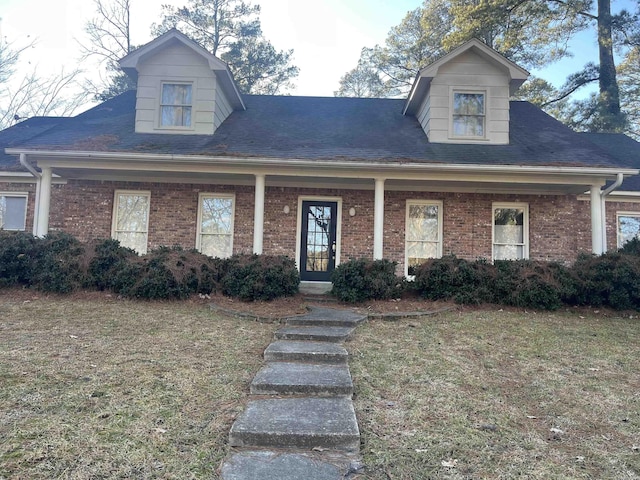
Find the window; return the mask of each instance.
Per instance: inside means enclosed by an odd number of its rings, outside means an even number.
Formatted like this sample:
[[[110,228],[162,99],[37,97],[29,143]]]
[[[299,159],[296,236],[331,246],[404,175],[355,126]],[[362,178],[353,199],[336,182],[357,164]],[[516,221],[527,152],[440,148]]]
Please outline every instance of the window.
[[[132,249],[139,254],[143,254],[147,253],[149,208],[150,202],[150,192],[136,191],[115,191],[112,237],[120,242],[121,245]]]
[[[234,195],[214,194],[200,194],[199,199],[198,228],[196,244],[196,248],[202,253],[212,257],[226,258],[232,255],[233,247],[234,212],[235,200]]]
[[[162,127],[190,127],[192,120],[192,84],[187,84],[162,83],[161,113],[161,119],[160,123]]]
[[[442,202],[424,201],[407,201],[406,225],[405,238],[405,256],[406,274],[410,276],[414,275],[415,268],[430,258],[439,258],[442,254]]]
[[[506,204],[493,204],[493,260],[511,260],[524,259],[528,258],[528,204],[506,203]]]
[[[467,137],[485,137],[485,93],[453,92],[453,104],[452,131],[454,136]]]
[[[27,193],[0,193],[0,230],[19,230],[24,231],[26,227]]]
[[[626,243],[634,238],[640,238],[640,213],[635,213],[619,212],[617,215],[617,247],[620,248]]]

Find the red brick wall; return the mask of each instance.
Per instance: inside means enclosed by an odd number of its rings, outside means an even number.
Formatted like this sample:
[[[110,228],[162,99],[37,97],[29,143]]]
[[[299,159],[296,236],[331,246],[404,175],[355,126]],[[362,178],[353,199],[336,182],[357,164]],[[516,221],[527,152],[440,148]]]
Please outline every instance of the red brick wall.
[[[407,199],[439,200],[443,202],[443,253],[456,255],[464,259],[491,258],[492,202],[524,202],[529,204],[530,259],[572,261],[579,251],[589,251],[591,247],[589,202],[578,200],[572,196],[500,195],[386,191],[385,196],[384,257],[399,262],[399,272],[404,268],[404,234]],[[253,241],[254,189],[250,186],[221,186],[217,185],[82,181],[70,181],[68,185],[53,187],[50,227],[54,229],[63,229],[83,240],[110,237],[114,190],[151,190],[149,229],[149,247],[178,244],[188,248],[195,247],[198,193],[202,192],[213,193],[236,193],[234,253],[251,253]],[[374,194],[372,190],[345,190],[266,187],[264,233],[264,253],[295,256],[299,196],[342,198],[341,259],[373,257],[373,226]],[[608,208],[611,242],[615,246],[615,213],[613,208]],[[349,216],[350,207],[356,210],[355,216]],[[284,214],[285,206],[289,206],[289,214]]]

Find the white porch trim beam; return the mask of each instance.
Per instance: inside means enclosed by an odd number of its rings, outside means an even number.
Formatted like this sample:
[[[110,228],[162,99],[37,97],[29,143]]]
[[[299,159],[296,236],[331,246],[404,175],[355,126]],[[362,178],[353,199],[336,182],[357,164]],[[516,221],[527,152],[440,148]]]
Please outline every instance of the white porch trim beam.
[[[255,175],[255,198],[254,223],[253,254],[262,254],[263,252],[264,217],[265,195],[265,189],[266,179],[265,175]]]
[[[49,219],[51,196],[52,174],[51,168],[47,167],[43,167],[42,169],[40,181],[39,196],[37,193],[36,219],[36,236],[43,237],[48,234]]]
[[[374,234],[373,257],[374,260],[379,260],[383,259],[383,248],[384,226],[384,187],[385,179],[375,178],[374,203]]]

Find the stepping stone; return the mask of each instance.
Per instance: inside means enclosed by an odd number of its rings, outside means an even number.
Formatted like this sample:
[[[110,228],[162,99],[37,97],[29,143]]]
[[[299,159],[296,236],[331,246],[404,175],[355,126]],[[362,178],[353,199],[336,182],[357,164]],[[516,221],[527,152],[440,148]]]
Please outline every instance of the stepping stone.
[[[257,374],[251,384],[250,393],[258,395],[285,394],[322,395],[346,395],[351,396],[353,392],[353,385],[349,370],[346,365],[329,365],[296,363],[276,362],[265,365]]]
[[[288,317],[285,320],[287,325],[310,326],[329,326],[354,327],[367,319],[367,316],[348,311],[344,311],[321,307],[312,307],[311,311],[307,314]]]
[[[316,341],[333,342],[337,343],[345,341],[350,338],[355,328],[343,327],[320,327],[298,326],[292,326],[290,327],[283,327],[276,331],[275,338],[282,340],[309,340]]]
[[[258,400],[249,402],[245,411],[237,418],[230,431],[229,440],[230,446],[241,447],[253,446],[260,447],[281,447],[310,448],[317,447],[354,452],[359,452],[360,435],[352,402],[349,397],[337,397],[333,398],[293,398]]]
[[[269,345],[264,353],[264,359],[269,362],[280,361],[296,361],[314,363],[341,364],[346,364],[348,359],[348,353],[346,349],[340,345],[328,342],[298,341],[282,340],[278,340]]]
[[[265,451],[246,451],[234,455],[222,466],[221,475],[223,480],[343,480],[350,469],[349,463],[344,461],[340,462],[340,467],[331,463],[325,462],[312,457],[300,454],[280,453]]]

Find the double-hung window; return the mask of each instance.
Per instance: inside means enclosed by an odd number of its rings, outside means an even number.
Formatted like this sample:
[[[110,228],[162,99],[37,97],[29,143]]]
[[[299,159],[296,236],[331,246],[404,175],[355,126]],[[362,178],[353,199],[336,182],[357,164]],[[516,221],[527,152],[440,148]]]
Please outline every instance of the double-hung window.
[[[442,202],[435,201],[407,200],[405,240],[405,257],[406,273],[409,277],[414,275],[415,268],[430,258],[438,258],[442,256]]]
[[[161,127],[192,127],[192,84],[184,83],[163,83],[160,108],[160,123]]]
[[[130,248],[134,250],[139,254],[145,254],[147,251],[150,198],[150,192],[146,191],[115,191],[114,206],[112,226],[112,237],[120,242],[122,246]]]
[[[234,220],[235,197],[231,194],[218,194],[200,193],[199,198],[198,221],[198,227],[196,245],[197,250],[204,254],[212,257],[225,258],[231,256],[233,251],[233,242]]]
[[[640,213],[636,212],[635,213],[629,212],[617,212],[617,247],[620,248],[626,243],[634,238],[640,238]]]
[[[0,230],[17,230],[24,231],[26,227],[26,219],[27,203],[28,193],[12,193],[14,192],[4,193],[0,192]]]
[[[486,126],[486,96],[484,92],[462,92],[454,91],[452,102],[452,132],[454,137],[484,138]]]
[[[529,255],[528,205],[521,203],[495,203],[493,207],[493,260],[510,260],[527,259]]]

